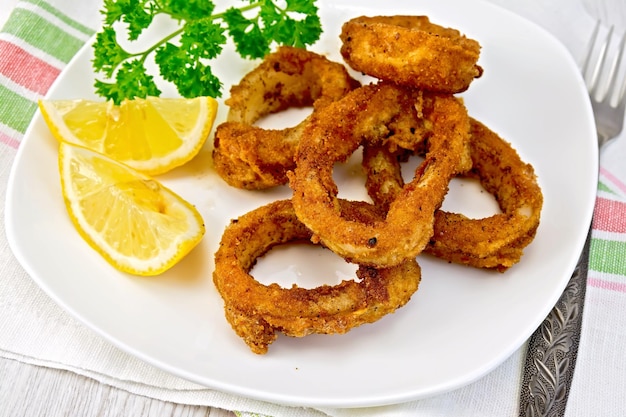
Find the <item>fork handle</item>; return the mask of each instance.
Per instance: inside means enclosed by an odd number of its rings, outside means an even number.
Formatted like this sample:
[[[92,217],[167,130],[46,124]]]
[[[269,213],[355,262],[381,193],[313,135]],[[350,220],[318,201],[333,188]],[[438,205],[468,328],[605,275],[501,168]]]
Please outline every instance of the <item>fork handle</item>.
[[[529,341],[520,396],[519,417],[563,417],[575,368],[580,337],[583,309],[586,290],[591,232],[589,232],[583,251],[574,272],[558,302],[540,326],[533,334]]]

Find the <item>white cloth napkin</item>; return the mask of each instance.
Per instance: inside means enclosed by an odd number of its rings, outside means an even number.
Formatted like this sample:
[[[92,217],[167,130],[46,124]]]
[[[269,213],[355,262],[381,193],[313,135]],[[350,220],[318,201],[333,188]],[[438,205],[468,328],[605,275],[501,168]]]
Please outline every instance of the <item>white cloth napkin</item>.
[[[0,355],[27,363],[69,370],[134,393],[163,400],[195,405],[209,405],[252,415],[256,413],[271,416],[452,416],[516,416],[519,390],[525,347],[515,353],[499,367],[480,380],[456,391],[424,400],[384,407],[360,409],[321,409],[317,410],[283,406],[246,399],[210,390],[157,369],[121,351],[78,322],[54,303],[34,284],[11,254],[5,235],[5,226],[3,221],[0,225]],[[621,416],[626,399],[626,356],[619,351],[626,343],[626,271],[616,272],[592,271],[590,277],[594,283],[588,287],[583,337],[581,341],[578,363],[566,416]],[[551,31],[567,46],[577,60],[582,56],[593,22],[592,14],[611,18],[616,25],[626,28],[626,5],[622,1],[585,3],[571,0],[492,0],[498,4],[526,17]],[[598,194],[608,202],[624,206],[620,213],[626,214],[626,139],[611,144],[602,154],[602,180],[606,183],[608,191]],[[97,28],[100,19],[94,2],[77,2],[70,0],[59,0],[19,2],[11,1],[20,7],[64,24],[57,11],[91,28]],[[22,135],[18,129],[0,123],[0,199],[4,201],[9,170]],[[611,240],[626,242],[626,228],[611,232]],[[1,206],[0,215],[4,220],[4,205]]]

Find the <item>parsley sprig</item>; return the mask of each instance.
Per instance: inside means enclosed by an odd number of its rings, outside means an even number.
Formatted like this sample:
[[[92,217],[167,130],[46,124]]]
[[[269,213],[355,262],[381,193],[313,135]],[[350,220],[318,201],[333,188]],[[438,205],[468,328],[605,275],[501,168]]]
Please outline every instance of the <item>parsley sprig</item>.
[[[95,35],[93,67],[97,74],[103,75],[107,80],[95,80],[96,94],[119,103],[125,98],[159,96],[161,92],[146,68],[146,59],[153,54],[161,76],[164,80],[174,83],[180,95],[187,98],[202,96],[221,97],[222,83],[211,70],[210,61],[220,55],[229,37],[234,42],[237,52],[245,59],[263,58],[274,44],[305,47],[317,41],[322,31],[315,0],[239,0],[240,6],[232,6],[219,13],[215,13],[215,4],[210,0],[104,0],[102,29]],[[119,32],[126,32],[127,39],[132,44],[152,24],[154,17],[161,14],[168,15],[178,23],[177,29],[143,51],[131,52],[121,46],[118,40]]]

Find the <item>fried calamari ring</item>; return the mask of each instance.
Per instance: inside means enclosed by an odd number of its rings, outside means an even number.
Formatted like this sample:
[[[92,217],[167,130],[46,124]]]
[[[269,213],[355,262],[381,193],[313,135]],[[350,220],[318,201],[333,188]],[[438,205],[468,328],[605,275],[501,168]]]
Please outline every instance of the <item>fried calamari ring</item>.
[[[460,214],[440,210],[435,213],[434,233],[424,251],[449,261],[474,267],[495,269],[502,272],[519,262],[525,247],[533,240],[540,221],[543,197],[532,166],[523,162],[514,148],[493,131],[475,119],[471,119],[471,131],[470,148],[473,167],[465,176],[478,179],[486,190],[493,194],[501,209],[501,213],[480,219],[472,219]],[[366,186],[371,197],[383,210],[391,206],[394,199],[401,195],[403,180],[396,154],[388,151],[382,146],[364,148],[363,164],[367,175]]]
[[[390,80],[400,84],[438,92],[455,93],[466,91],[473,79],[481,76],[483,70],[477,63],[480,52],[479,43],[462,35],[455,29],[445,28],[430,22],[427,16],[380,16],[372,17],[360,16],[344,23],[340,37],[342,42],[341,53],[346,62],[354,69],[383,80]]]
[[[225,103],[230,106],[227,121],[216,128],[213,157],[215,168],[220,176],[229,184],[235,187],[247,189],[263,189],[287,183],[286,172],[294,168],[293,157],[298,144],[304,121],[296,126],[283,129],[263,129],[253,125],[262,117],[294,107],[312,106],[316,108],[322,107],[342,97],[349,91],[357,87],[359,83],[351,78],[343,65],[333,62],[318,54],[299,48],[283,46],[273,53],[266,56],[262,63],[248,74],[236,85],[231,88],[230,97]]]
[[[384,220],[369,224],[342,218],[337,196],[338,190],[332,176],[334,163],[346,160],[361,144],[375,144],[394,134],[387,127],[400,113],[407,111],[399,97],[415,92],[390,83],[364,86],[347,94],[344,98],[314,112],[305,128],[296,155],[296,168],[289,176],[293,194],[293,205],[299,219],[314,232],[314,237],[334,252],[354,263],[376,266],[392,266],[419,254],[432,236],[435,210],[439,207],[448,189],[448,183],[467,157],[466,148],[469,135],[469,118],[462,102],[453,96],[431,94],[432,108],[430,114],[424,116],[432,125],[429,149],[424,162],[416,171],[414,178],[391,204]]]
[[[277,245],[295,241],[310,241],[311,232],[297,219],[290,200],[279,200],[245,214],[230,224],[225,231],[215,258],[214,282],[224,301],[226,317],[235,331],[256,354],[265,354],[279,331],[289,336],[300,337],[315,333],[325,334],[345,333],[355,326],[376,321],[407,303],[418,287],[421,277],[420,267],[414,259],[406,261],[395,267],[383,269],[359,266],[357,274],[361,281],[349,280],[334,286],[325,285],[311,289],[297,287],[283,288],[276,284],[264,285],[255,280],[249,273],[258,258]],[[372,221],[377,215],[364,205],[342,202],[346,216],[363,221]]]

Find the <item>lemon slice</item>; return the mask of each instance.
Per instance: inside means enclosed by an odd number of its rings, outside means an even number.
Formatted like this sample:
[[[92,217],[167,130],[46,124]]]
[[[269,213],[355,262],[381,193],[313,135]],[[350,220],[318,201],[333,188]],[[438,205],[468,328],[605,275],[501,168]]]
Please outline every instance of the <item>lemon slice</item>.
[[[172,267],[199,243],[205,231],[203,220],[198,211],[189,203],[154,179],[108,157],[83,147],[61,142],[59,146],[59,163],[62,191],[69,216],[82,237],[111,264],[120,270],[138,275],[156,275]]]
[[[77,144],[107,155],[144,173],[151,175],[162,174],[189,161],[198,153],[208,137],[214,122],[217,110],[217,101],[210,97],[200,97],[191,99],[150,97],[125,100],[118,106],[111,101],[106,102],[81,99],[73,100],[39,100],[39,107],[48,126],[57,140]]]

